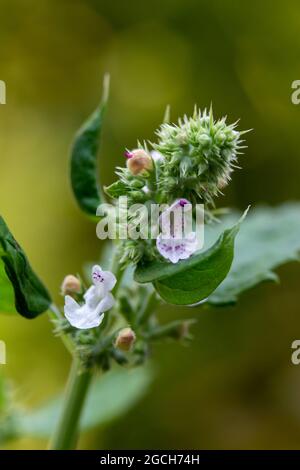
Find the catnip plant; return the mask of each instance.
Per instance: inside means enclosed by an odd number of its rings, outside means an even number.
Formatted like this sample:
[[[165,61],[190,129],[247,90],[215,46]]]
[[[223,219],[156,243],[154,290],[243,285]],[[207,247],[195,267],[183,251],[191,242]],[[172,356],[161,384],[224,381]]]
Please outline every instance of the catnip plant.
[[[216,208],[216,200],[225,190],[239,164],[238,158],[245,148],[244,131],[239,130],[238,123],[228,124],[226,118],[215,119],[212,109],[201,111],[196,108],[191,117],[185,116],[176,123],[171,122],[168,109],[153,142],[138,142],[135,149],[125,148],[121,167],[116,168],[116,180],[108,187],[99,182],[97,162],[101,134],[109,93],[109,78],[105,76],[101,103],[75,136],[70,159],[70,177],[73,193],[80,209],[95,223],[97,233],[103,244],[101,258],[82,270],[81,277],[67,272],[61,286],[62,305],[54,305],[50,295],[31,267],[24,252],[1,216],[0,221],[0,310],[4,312],[16,311],[24,317],[32,319],[45,312],[49,313],[55,335],[61,338],[72,357],[73,361],[64,397],[39,412],[7,412],[0,425],[0,437],[7,439],[21,435],[51,435],[50,449],[74,449],[80,432],[107,419],[105,413],[118,414],[121,400],[128,395],[128,403],[147,382],[140,377],[128,388],[127,379],[133,369],[144,367],[155,342],[170,339],[186,343],[192,339],[190,329],[203,308],[222,307],[236,303],[240,294],[263,281],[277,279],[274,269],[284,262],[298,258],[300,246],[299,232],[300,206],[295,202],[276,207],[246,208],[242,216],[236,211],[226,212]],[[164,324],[157,312],[167,304],[185,306],[183,319]],[[106,372],[111,368],[123,371],[119,374],[106,379]],[[154,206],[156,217],[148,217]],[[112,387],[116,396],[109,398]]]

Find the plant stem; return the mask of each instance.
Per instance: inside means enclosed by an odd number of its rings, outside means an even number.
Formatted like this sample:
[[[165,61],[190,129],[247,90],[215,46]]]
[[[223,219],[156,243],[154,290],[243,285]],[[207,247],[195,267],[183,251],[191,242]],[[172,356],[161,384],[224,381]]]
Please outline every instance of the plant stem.
[[[65,398],[63,408],[57,428],[54,433],[52,440],[50,444],[50,449],[55,450],[69,450],[76,447],[77,438],[78,436],[80,416],[84,405],[92,375],[91,371],[80,372],[80,362],[74,357],[67,385]]]
[[[63,407],[58,424],[50,444],[50,449],[55,450],[69,450],[76,447],[76,444],[79,431],[79,424],[81,415],[89,387],[92,376],[92,371],[88,370],[83,372],[80,369],[80,363],[78,359],[74,357],[68,380]],[[111,270],[115,275],[117,279],[117,283],[114,289],[114,293],[116,296],[122,277],[123,273],[120,268],[118,255],[116,249],[112,261]],[[51,311],[58,319],[61,314],[59,310],[54,306],[52,305]],[[68,349],[70,349],[69,338],[67,336],[63,339]]]

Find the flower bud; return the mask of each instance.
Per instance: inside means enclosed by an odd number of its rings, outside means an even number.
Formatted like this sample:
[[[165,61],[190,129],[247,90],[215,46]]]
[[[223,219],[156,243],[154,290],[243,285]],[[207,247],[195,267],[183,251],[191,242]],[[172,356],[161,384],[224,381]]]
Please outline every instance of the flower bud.
[[[207,145],[211,144],[211,139],[209,135],[205,133],[202,133],[199,137],[199,143],[203,146],[209,146]]]
[[[135,203],[140,203],[145,201],[145,194],[147,194],[143,191],[139,191],[136,190],[132,191],[131,190],[130,196],[132,201],[137,202]]]
[[[80,294],[82,289],[81,287],[81,283],[79,279],[73,275],[67,275],[64,279],[61,288],[61,292],[63,296],[68,295]]]
[[[142,189],[144,187],[145,183],[146,182],[136,179],[134,179],[134,180],[130,182],[130,187],[136,189]]]
[[[131,328],[123,328],[118,334],[115,342],[115,346],[120,350],[128,352],[131,348],[136,340],[136,336],[134,332]]]
[[[225,132],[220,131],[215,134],[215,140],[218,145],[223,145],[226,140],[226,136]]]
[[[138,150],[134,150],[131,152],[127,152],[126,157],[127,155],[127,167],[132,174],[136,176],[137,175],[142,173],[145,171],[151,170],[153,167],[153,162],[151,156],[146,152],[142,149],[136,149]]]

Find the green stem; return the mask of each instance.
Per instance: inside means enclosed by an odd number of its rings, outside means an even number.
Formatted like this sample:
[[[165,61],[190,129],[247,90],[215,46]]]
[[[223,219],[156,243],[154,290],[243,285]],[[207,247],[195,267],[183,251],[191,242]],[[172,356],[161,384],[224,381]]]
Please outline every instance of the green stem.
[[[55,450],[69,450],[76,447],[76,444],[79,431],[79,426],[80,418],[88,391],[92,376],[92,371],[88,370],[83,372],[80,369],[80,363],[78,359],[74,357],[68,380],[63,407],[57,427],[50,443],[50,449]],[[114,293],[116,295],[121,279],[123,273],[120,270],[119,261],[116,250],[113,259],[111,269],[117,277],[117,285],[115,286]],[[58,318],[62,315],[55,305],[51,305],[51,313]],[[69,350],[74,348],[70,348],[69,339],[66,334],[63,340]]]
[[[66,393],[63,408],[57,428],[54,433],[50,446],[50,449],[55,450],[69,450],[76,447],[77,437],[78,437],[80,416],[84,405],[91,379],[92,375],[91,371],[87,371],[81,372],[79,361],[75,358],[74,358],[67,385]]]

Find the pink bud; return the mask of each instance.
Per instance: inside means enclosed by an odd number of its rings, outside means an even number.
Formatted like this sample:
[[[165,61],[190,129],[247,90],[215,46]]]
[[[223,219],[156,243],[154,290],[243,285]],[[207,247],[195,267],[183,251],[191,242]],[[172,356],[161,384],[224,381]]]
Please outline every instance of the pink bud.
[[[135,176],[142,173],[142,172],[150,170],[153,168],[153,162],[151,157],[145,150],[141,149],[136,149],[138,150],[134,150],[131,152],[126,152],[128,153],[127,160],[127,167],[131,173]]]
[[[73,275],[67,275],[64,279],[61,288],[61,292],[63,296],[68,295],[80,294],[82,289],[80,280],[76,277]]]
[[[136,339],[136,336],[134,332],[131,328],[123,328],[118,334],[115,342],[115,346],[119,349],[126,352],[130,351],[131,347],[132,347]]]

